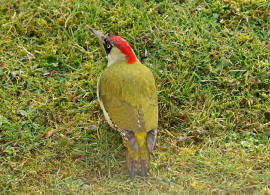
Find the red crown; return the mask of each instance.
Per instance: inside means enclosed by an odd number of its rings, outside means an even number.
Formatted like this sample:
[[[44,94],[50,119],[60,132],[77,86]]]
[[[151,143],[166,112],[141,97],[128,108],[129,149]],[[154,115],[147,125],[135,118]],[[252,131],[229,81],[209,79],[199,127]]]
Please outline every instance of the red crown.
[[[113,43],[122,53],[126,55],[127,62],[130,63],[135,63],[137,60],[135,55],[128,43],[128,42],[119,36],[111,36],[110,35],[109,40],[113,42]]]

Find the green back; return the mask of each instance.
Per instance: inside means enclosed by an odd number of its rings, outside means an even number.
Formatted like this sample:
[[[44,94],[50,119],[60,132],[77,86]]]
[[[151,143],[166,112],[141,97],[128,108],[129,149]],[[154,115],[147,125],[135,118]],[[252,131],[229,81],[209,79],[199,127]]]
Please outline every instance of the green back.
[[[154,78],[151,71],[146,67],[139,63],[132,64],[122,63],[118,63],[120,64],[115,64],[105,69],[105,70],[100,77],[99,84],[99,98],[103,103],[104,107],[108,114],[110,118],[117,127],[124,130],[137,131],[148,131],[157,128],[158,122],[158,110],[157,95]]]

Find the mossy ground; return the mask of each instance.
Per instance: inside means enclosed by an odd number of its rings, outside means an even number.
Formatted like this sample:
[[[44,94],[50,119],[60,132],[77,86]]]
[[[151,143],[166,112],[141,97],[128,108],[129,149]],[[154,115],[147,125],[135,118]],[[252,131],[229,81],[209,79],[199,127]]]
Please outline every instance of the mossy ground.
[[[2,0],[0,6],[0,192],[5,193],[82,194],[202,194],[270,194],[270,72],[270,4],[269,0],[221,1],[214,0],[202,1],[122,1],[46,0],[34,1]],[[119,35],[128,40],[140,60],[153,71],[158,89],[160,116],[158,141],[152,159],[149,176],[145,181],[137,177],[134,182],[129,182],[125,167],[124,148],[119,134],[107,126],[96,98],[96,81],[106,64],[106,58],[94,35],[89,31],[90,27],[106,33]]]

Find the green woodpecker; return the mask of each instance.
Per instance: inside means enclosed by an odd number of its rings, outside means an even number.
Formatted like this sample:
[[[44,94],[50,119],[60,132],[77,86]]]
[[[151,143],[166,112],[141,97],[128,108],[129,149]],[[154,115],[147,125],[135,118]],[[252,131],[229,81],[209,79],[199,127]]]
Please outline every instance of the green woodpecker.
[[[149,155],[153,150],[156,141],[158,122],[158,108],[157,95],[154,78],[151,71],[145,66],[139,62],[127,41],[119,36],[107,36],[98,31],[91,29],[98,39],[100,43],[105,49],[108,59],[108,63],[106,68],[99,78],[97,86],[97,95],[106,120],[112,128],[116,129],[121,134],[124,143],[127,149],[126,155],[126,159],[128,171],[131,180],[133,180],[136,174],[146,178],[147,174],[147,164],[149,161]]]

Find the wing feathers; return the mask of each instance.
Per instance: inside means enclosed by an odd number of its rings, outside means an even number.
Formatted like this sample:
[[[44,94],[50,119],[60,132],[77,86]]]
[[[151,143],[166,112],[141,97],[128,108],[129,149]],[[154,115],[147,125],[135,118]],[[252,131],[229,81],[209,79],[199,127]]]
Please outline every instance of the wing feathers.
[[[103,73],[100,78],[99,83],[99,95],[100,99],[103,103],[105,109],[113,122],[121,129],[133,131],[147,131],[152,129],[157,128],[158,114],[156,89],[154,79],[152,74],[150,70],[146,67],[140,64],[115,64],[115,65],[108,67]]]

